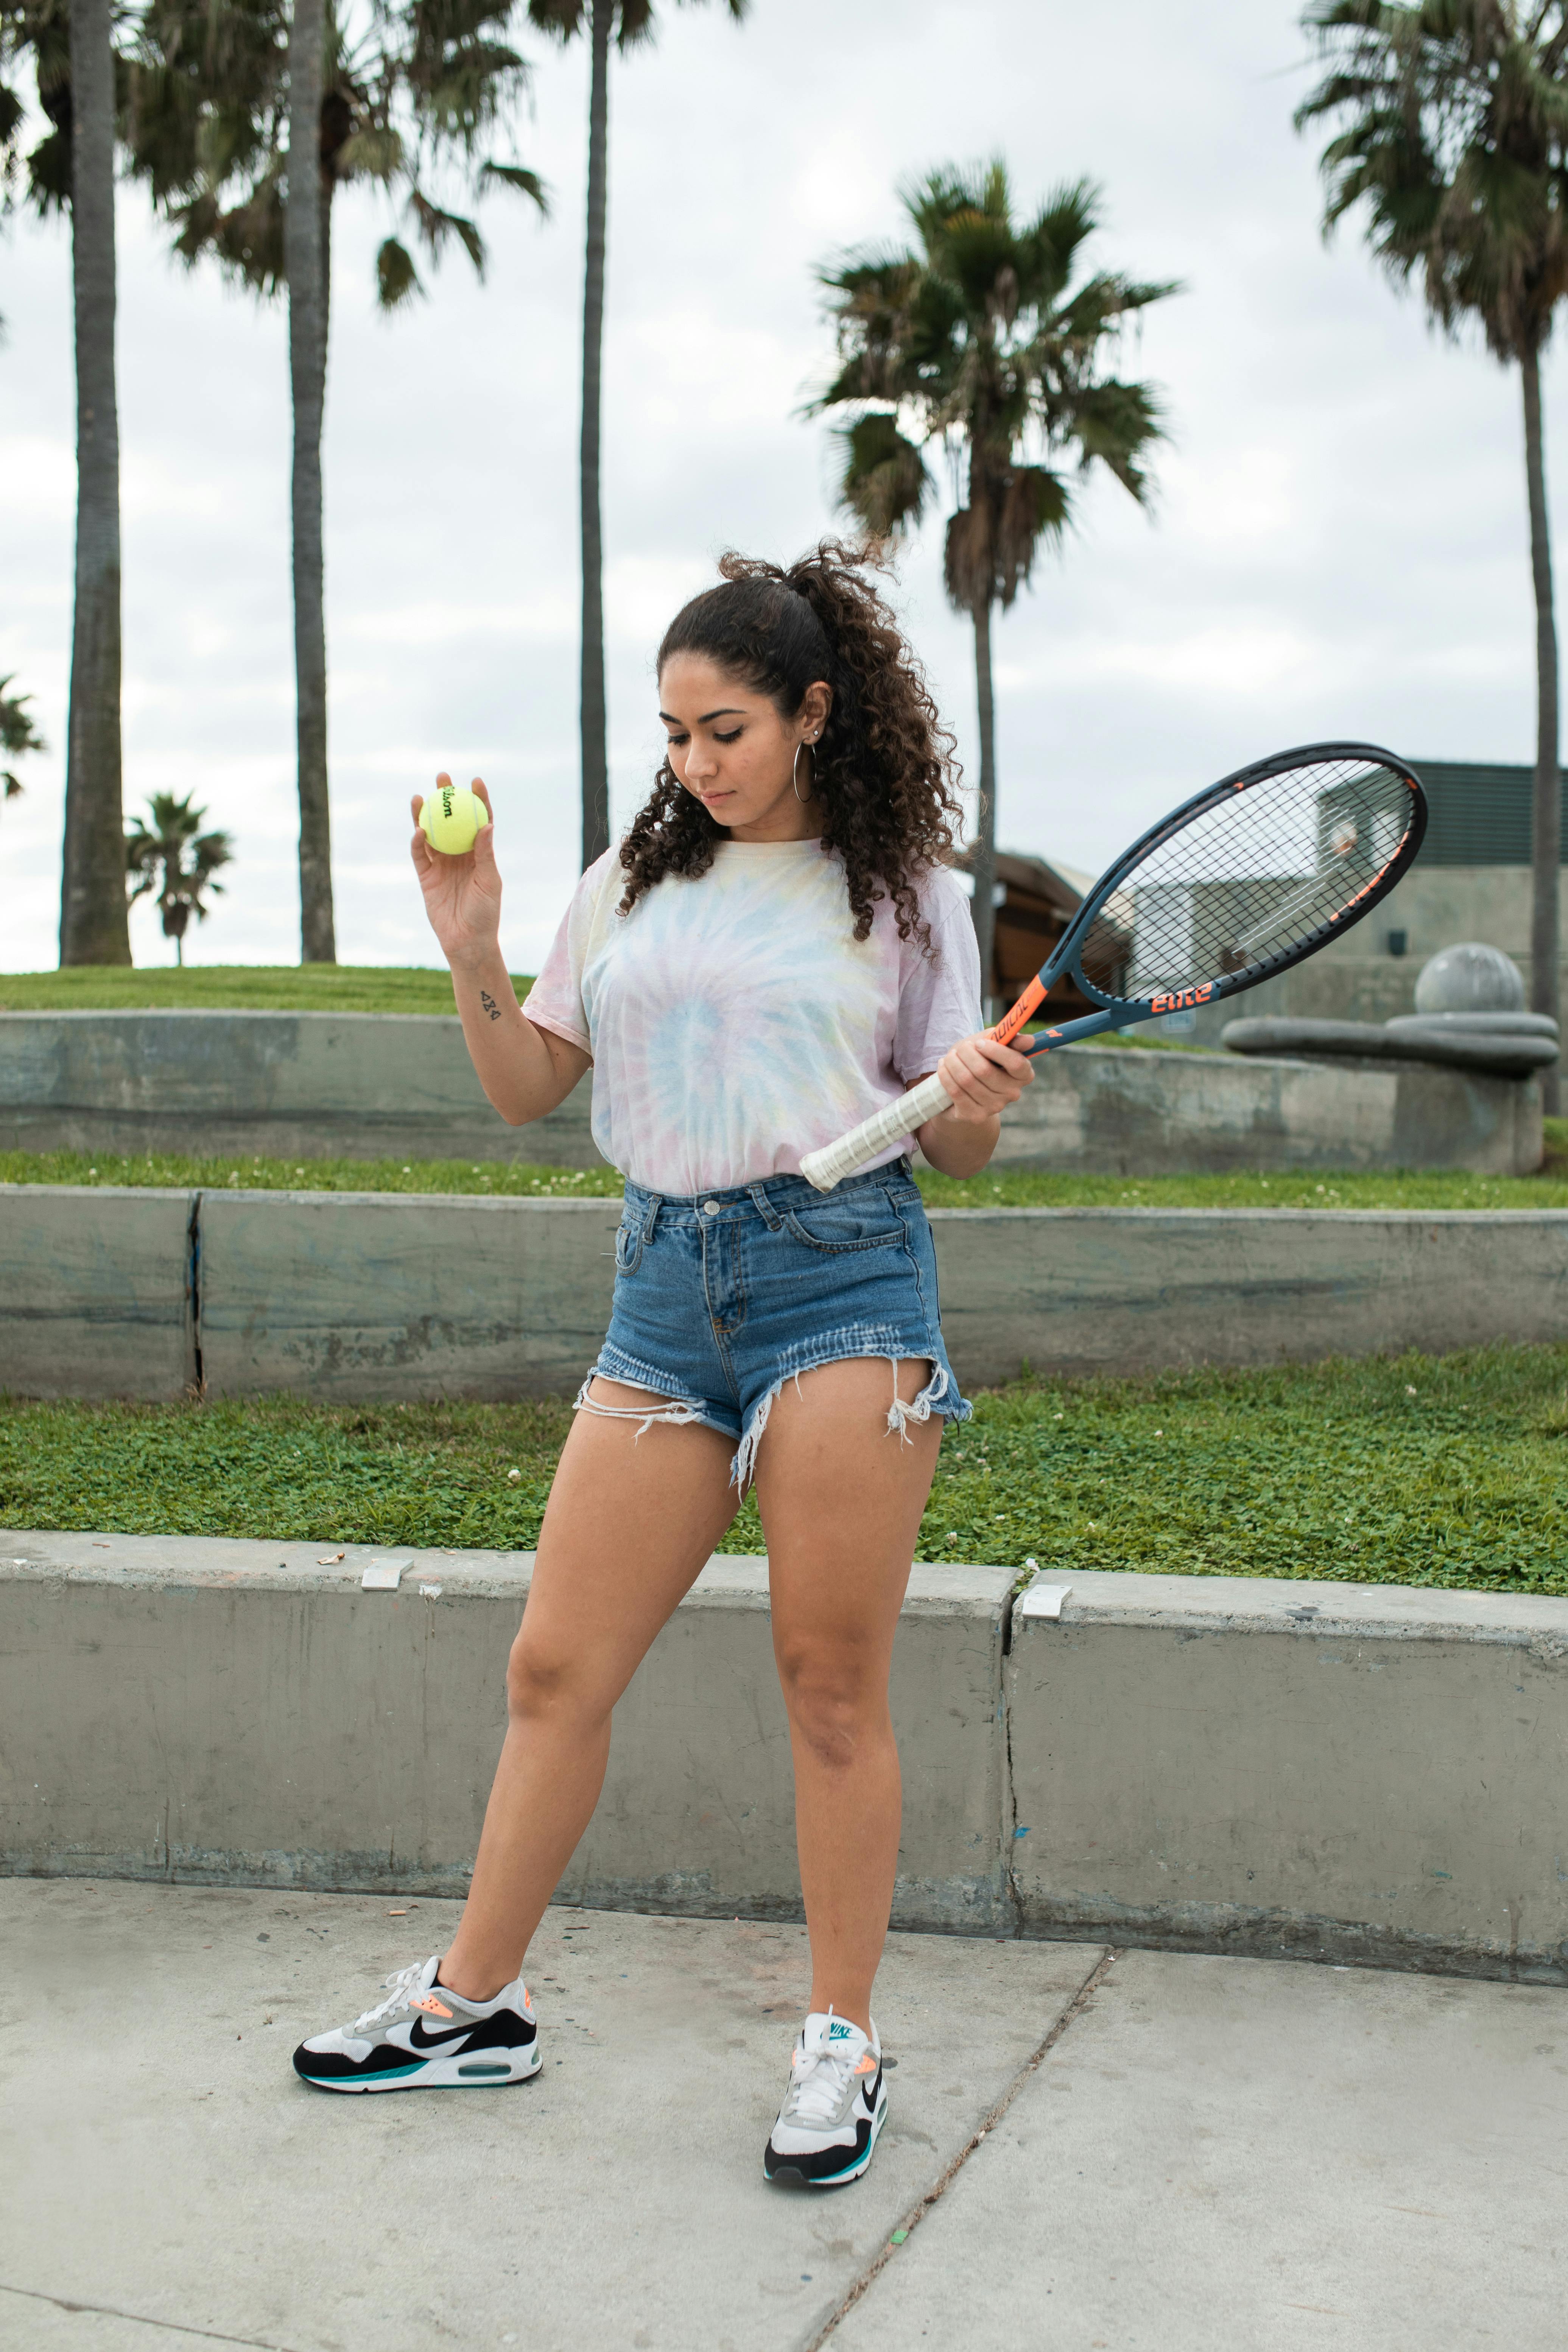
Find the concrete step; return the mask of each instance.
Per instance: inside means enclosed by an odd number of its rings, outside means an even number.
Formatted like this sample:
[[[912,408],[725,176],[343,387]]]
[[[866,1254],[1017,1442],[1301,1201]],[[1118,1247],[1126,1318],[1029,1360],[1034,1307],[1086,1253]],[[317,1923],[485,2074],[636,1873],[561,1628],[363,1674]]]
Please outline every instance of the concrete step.
[[[895,1654],[892,1699],[905,1771],[904,1830],[893,1918],[900,1927],[1376,1964],[1543,1982],[1568,1982],[1568,1877],[1561,1864],[1561,1791],[1568,1759],[1568,1601],[1387,1587],[1072,1571],[1058,1616],[1013,1604],[1011,1568],[917,1563]],[[0,1869],[14,1873],[453,1895],[465,1888],[504,1725],[504,1668],[533,1564],[530,1554],[408,1552],[397,1590],[364,1590],[368,1549],[0,1530]],[[799,1916],[789,1743],[771,1654],[765,1559],[717,1557],[670,1621],[618,1710],[604,1799],[561,1885],[564,1898],[606,1907],[767,1920]]]
[[[618,1201],[0,1185],[0,1365],[13,1391],[39,1396],[173,1398],[195,1387],[214,1397],[289,1391],[326,1400],[503,1399],[574,1390],[596,1351],[610,1313]],[[1414,1349],[1435,1353],[1496,1341],[1557,1341],[1568,1331],[1568,1213],[994,1208],[932,1212],[945,1339],[961,1383],[980,1386],[1013,1378],[1023,1364],[1067,1372],[1142,1372],[1207,1362],[1241,1367]]]

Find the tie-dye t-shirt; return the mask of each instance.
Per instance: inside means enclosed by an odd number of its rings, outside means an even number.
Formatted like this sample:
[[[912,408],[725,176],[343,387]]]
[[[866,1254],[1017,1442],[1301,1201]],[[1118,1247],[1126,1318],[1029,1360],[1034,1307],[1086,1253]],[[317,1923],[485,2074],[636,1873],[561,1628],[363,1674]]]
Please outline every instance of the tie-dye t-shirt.
[[[615,850],[586,870],[524,1007],[530,1020],[588,1050],[594,1058],[593,1137],[606,1160],[642,1187],[670,1196],[692,1195],[799,1170],[800,1159],[894,1099],[980,1024],[978,956],[966,895],[953,873],[935,869],[919,890],[932,950],[900,940],[890,902],[877,900],[869,938],[855,941],[842,864],[816,842],[724,843],[708,873],[694,879],[666,877],[624,919],[616,911],[626,880]],[[909,1137],[888,1147],[881,1160],[913,1147]]]

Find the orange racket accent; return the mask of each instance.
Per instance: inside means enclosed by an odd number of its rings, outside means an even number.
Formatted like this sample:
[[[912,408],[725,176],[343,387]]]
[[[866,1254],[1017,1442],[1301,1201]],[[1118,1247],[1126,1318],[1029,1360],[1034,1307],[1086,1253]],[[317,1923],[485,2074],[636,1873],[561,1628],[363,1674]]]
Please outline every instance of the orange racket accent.
[[[990,1034],[994,1041],[1005,1045],[1010,1045],[1030,1015],[1045,999],[1046,990],[1037,974],[1028,984],[1008,1013],[994,1026]]]

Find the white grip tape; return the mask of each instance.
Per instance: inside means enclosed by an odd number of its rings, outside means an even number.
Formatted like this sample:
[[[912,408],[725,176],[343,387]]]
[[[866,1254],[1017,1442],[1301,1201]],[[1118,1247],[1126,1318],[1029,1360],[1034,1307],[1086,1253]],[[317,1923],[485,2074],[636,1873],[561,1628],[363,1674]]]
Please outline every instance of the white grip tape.
[[[934,1075],[834,1142],[803,1158],[800,1171],[816,1188],[826,1192],[887,1145],[917,1129],[929,1118],[950,1107],[952,1098]]]

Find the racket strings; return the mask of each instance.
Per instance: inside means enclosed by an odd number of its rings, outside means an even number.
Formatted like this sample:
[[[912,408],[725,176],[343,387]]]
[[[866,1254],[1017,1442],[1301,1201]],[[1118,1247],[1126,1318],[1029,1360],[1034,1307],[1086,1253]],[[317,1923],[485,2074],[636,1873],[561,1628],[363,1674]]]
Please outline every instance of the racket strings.
[[[1136,1000],[1184,992],[1250,972],[1300,949],[1357,902],[1398,854],[1415,820],[1415,798],[1405,778],[1384,765],[1352,759],[1310,762],[1228,792],[1153,845],[1100,911],[1079,958],[1084,976],[1100,995]]]

